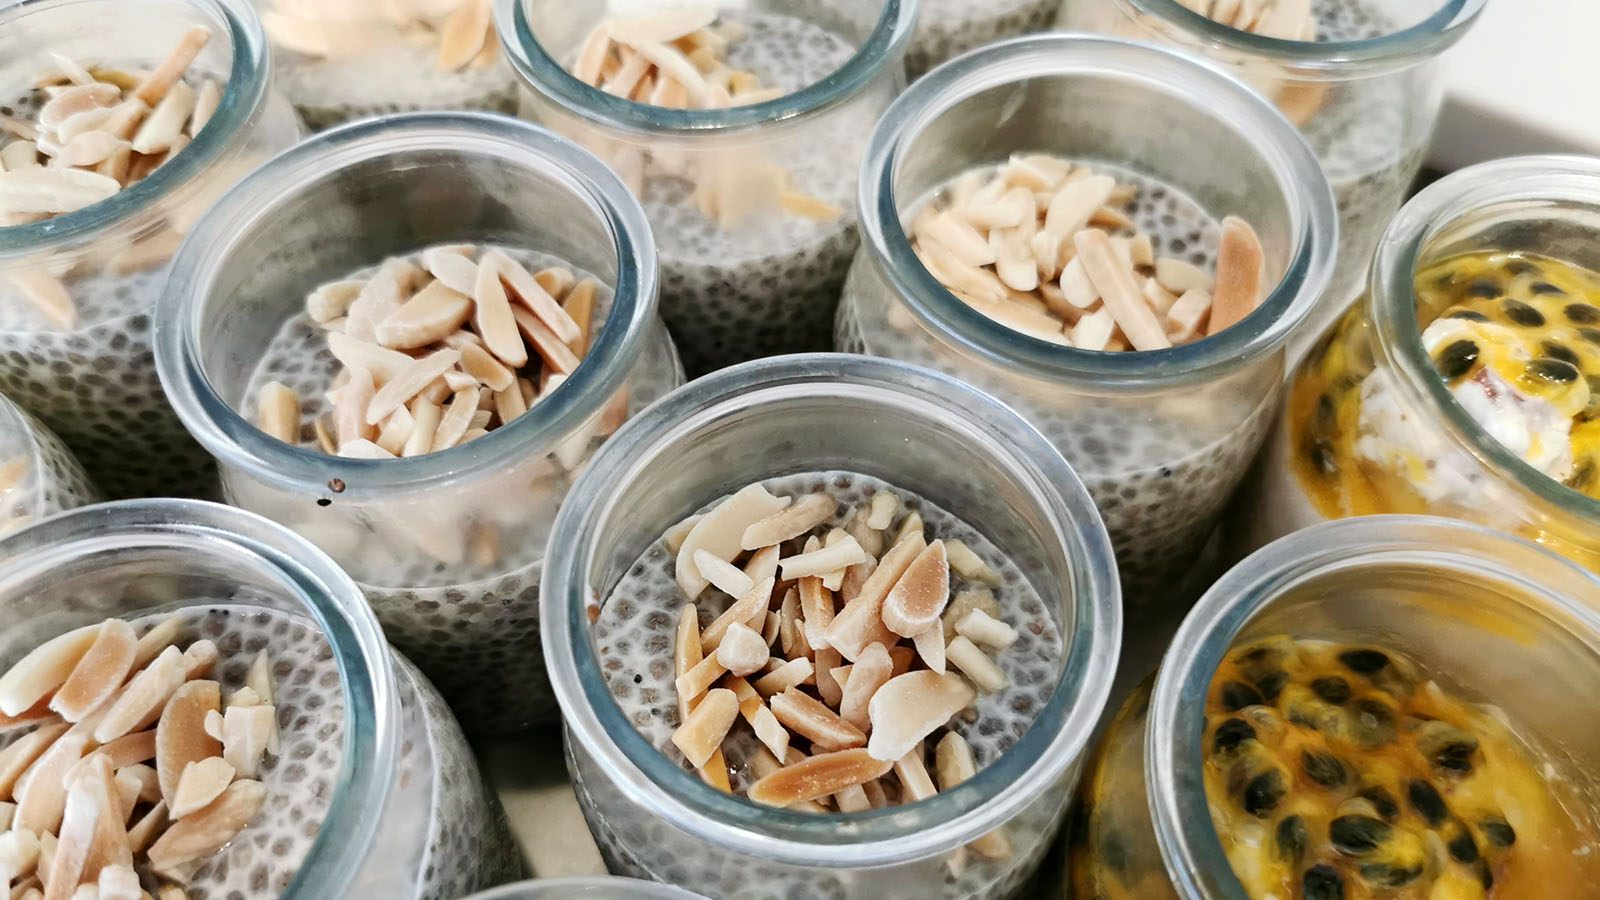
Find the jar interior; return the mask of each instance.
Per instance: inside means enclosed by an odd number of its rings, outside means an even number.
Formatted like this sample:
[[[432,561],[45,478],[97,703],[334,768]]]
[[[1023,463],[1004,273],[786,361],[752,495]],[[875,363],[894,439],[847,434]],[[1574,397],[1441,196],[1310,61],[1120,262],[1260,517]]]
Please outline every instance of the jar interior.
[[[409,138],[361,150],[284,189],[267,208],[250,211],[252,217],[213,251],[220,259],[203,291],[196,324],[201,367],[213,390],[237,412],[249,408],[247,389],[263,353],[288,322],[304,316],[307,295],[319,285],[371,269],[393,255],[410,255],[436,243],[493,245],[551,256],[612,286],[619,266],[616,239],[596,200],[578,184],[576,175],[550,165],[530,166],[523,151],[504,143],[443,137],[420,140]],[[603,290],[596,311],[595,334],[609,310],[609,290]]]
[[[894,205],[904,225],[929,196],[965,171],[1002,164],[1014,154],[1045,153],[1092,167],[1104,166],[1120,180],[1130,174],[1142,182],[1138,204],[1196,205],[1214,221],[1231,214],[1252,223],[1262,242],[1268,285],[1281,280],[1296,249],[1297,227],[1286,190],[1255,139],[1195,94],[1198,89],[1112,69],[1049,74],[985,85],[933,112],[909,132],[896,157],[893,175]],[[1196,250],[1208,244],[1201,235],[1184,233],[1157,251],[1190,250],[1184,243],[1195,238]],[[1211,235],[1208,250],[1215,254],[1215,234]]]

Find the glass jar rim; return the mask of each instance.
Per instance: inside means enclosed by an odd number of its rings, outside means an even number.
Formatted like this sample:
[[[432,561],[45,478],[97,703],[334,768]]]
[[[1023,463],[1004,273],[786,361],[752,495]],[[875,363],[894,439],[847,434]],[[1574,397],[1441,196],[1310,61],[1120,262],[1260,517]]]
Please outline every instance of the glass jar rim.
[[[1292,589],[1318,576],[1375,563],[1418,563],[1486,577],[1514,586],[1523,593],[1509,603],[1537,602],[1554,607],[1600,642],[1600,609],[1580,601],[1580,597],[1600,598],[1600,578],[1551,550],[1485,526],[1454,519],[1413,515],[1374,515],[1327,521],[1291,534],[1259,550],[1221,577],[1192,608],[1170,645],[1157,675],[1151,699],[1144,755],[1149,810],[1167,870],[1181,897],[1249,900],[1228,861],[1214,827],[1202,781],[1202,749],[1199,741],[1185,739],[1203,732],[1204,710],[1195,700],[1207,695],[1212,678],[1238,633],[1261,610]],[[1526,575],[1529,560],[1539,565],[1538,581]]]
[[[95,553],[139,547],[191,547],[230,557],[239,564],[275,580],[299,599],[323,633],[339,671],[346,704],[343,752],[327,815],[281,900],[344,896],[376,840],[385,803],[397,770],[399,698],[384,636],[359,587],[325,554],[278,524],[238,508],[196,500],[156,499],[102,503],[60,513],[9,535],[0,544],[0,583],[7,583]]]
[[[621,428],[592,459],[562,507],[552,531],[540,601],[545,656],[568,731],[633,800],[682,829],[742,853],[791,864],[828,867],[886,865],[920,858],[962,845],[1003,824],[1055,783],[1084,749],[1111,689],[1121,629],[1121,596],[1108,535],[1084,484],[1047,440],[1009,407],[953,378],[904,363],[863,356],[818,353],[769,358],[722,369],[668,395]],[[652,452],[723,416],[771,402],[810,396],[844,396],[916,406],[982,438],[1039,500],[1073,563],[1073,630],[1056,687],[1025,734],[993,763],[959,786],[916,803],[859,813],[820,815],[762,806],[712,789],[647,742],[616,705],[590,647],[588,618],[590,553],[623,485],[638,477]]]
[[[302,490],[339,482],[337,493],[350,499],[449,481],[463,471],[508,465],[557,442],[597,413],[628,378],[627,362],[636,356],[654,321],[657,286],[656,247],[642,207],[613,172],[581,147],[530,123],[491,113],[423,112],[364,119],[325,131],[279,154],[239,182],[198,220],[175,254],[155,319],[155,362],[169,400],[191,434],[223,464],[266,483]],[[617,274],[610,310],[586,357],[559,389],[511,423],[467,444],[410,458],[368,460],[337,457],[276,440],[259,429],[219,396],[204,373],[199,345],[206,298],[227,250],[258,214],[342,168],[393,153],[434,147],[466,148],[494,156],[502,163],[530,167],[560,183],[589,206],[610,236],[616,254]]]
[[[842,66],[820,80],[780,97],[759,103],[715,109],[677,109],[636,102],[606,92],[577,78],[545,49],[531,28],[525,0],[495,0],[494,13],[496,32],[510,62],[528,87],[560,104],[567,113],[596,124],[639,135],[687,135],[735,132],[771,123],[811,116],[861,93],[889,65],[900,58],[910,41],[920,0],[885,0],[878,20],[867,39]]]
[[[1239,79],[1209,61],[1186,52],[1124,39],[1075,33],[1055,33],[1014,38],[971,51],[919,79],[897,98],[874,129],[861,170],[858,205],[865,245],[898,296],[939,339],[995,364],[1047,380],[1092,380],[1105,389],[1143,390],[1241,368],[1281,347],[1318,300],[1332,276],[1339,222],[1333,192],[1313,151],[1283,114]],[[1023,334],[972,309],[929,273],[912,250],[897,209],[894,178],[902,156],[928,125],[960,101],[985,90],[1034,78],[1109,74],[1133,78],[1183,96],[1237,125],[1262,154],[1282,188],[1294,234],[1293,249],[1281,280],[1248,317],[1217,335],[1163,350],[1104,352],[1068,347]]]
[[[1432,14],[1404,29],[1370,38],[1333,41],[1299,41],[1265,36],[1227,26],[1187,7],[1181,0],[1115,0],[1120,4],[1157,18],[1209,43],[1252,55],[1269,57],[1290,64],[1297,75],[1322,72],[1329,78],[1350,77],[1403,68],[1433,57],[1461,39],[1482,11],[1487,0],[1445,0]]]
[[[236,0],[181,0],[226,25],[233,52],[231,68],[216,109],[207,124],[181,152],[147,176],[107,199],[78,210],[28,224],[0,227],[0,260],[33,255],[80,243],[137,215],[167,197],[185,188],[233,147],[245,126],[253,119],[264,104],[270,82],[270,52],[261,22],[250,4]],[[0,8],[0,33],[13,28],[17,20],[40,11],[94,0],[20,0],[14,5]]]
[[[1600,211],[1600,159],[1582,156],[1542,155],[1500,159],[1453,172],[1418,193],[1397,213],[1378,244],[1371,276],[1370,303],[1377,346],[1400,376],[1395,380],[1409,401],[1442,415],[1449,437],[1493,471],[1508,474],[1522,490],[1557,508],[1600,525],[1600,500],[1556,481],[1505,446],[1466,411],[1441,379],[1426,351],[1416,313],[1414,282],[1419,260],[1429,242],[1471,212],[1503,203],[1578,198]]]

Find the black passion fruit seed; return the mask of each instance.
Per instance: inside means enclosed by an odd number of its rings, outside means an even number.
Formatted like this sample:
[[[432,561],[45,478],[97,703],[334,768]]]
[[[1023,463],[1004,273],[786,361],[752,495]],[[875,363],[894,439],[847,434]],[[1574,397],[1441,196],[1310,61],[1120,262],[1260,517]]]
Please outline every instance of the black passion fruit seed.
[[[1453,858],[1460,862],[1468,864],[1476,862],[1479,857],[1478,849],[1471,835],[1463,829],[1461,832],[1447,842],[1447,850]]]
[[[1500,287],[1495,281],[1488,279],[1478,279],[1469,284],[1464,291],[1466,296],[1480,298],[1493,298],[1499,296],[1501,292]]]
[[[1434,359],[1435,368],[1443,378],[1452,380],[1469,373],[1479,358],[1479,347],[1472,341],[1463,339],[1452,342],[1444,347]]]
[[[1495,817],[1489,817],[1482,820],[1479,824],[1480,829],[1486,841],[1494,847],[1510,847],[1515,843],[1516,837],[1515,832],[1511,825],[1501,818]]]
[[[1392,823],[1397,819],[1400,811],[1397,800],[1386,788],[1379,786],[1373,786],[1365,789],[1357,795],[1371,804],[1378,815],[1387,822]]]
[[[1529,290],[1536,295],[1565,295],[1565,291],[1557,285],[1543,281],[1537,281],[1530,285]]]
[[[1600,328],[1587,327],[1579,329],[1579,335],[1587,341],[1594,343],[1600,344]]]
[[[1297,815],[1290,815],[1279,821],[1276,827],[1274,841],[1276,850],[1281,859],[1296,864],[1303,858],[1310,843],[1309,831],[1303,819]]]
[[[1576,367],[1581,365],[1580,359],[1575,351],[1558,342],[1547,340],[1541,343],[1541,354],[1546,357],[1566,362]]]
[[[1410,883],[1420,876],[1423,870],[1421,865],[1402,866],[1390,863],[1369,862],[1360,864],[1357,870],[1364,881],[1381,887],[1398,888]]]
[[[1363,699],[1355,703],[1351,724],[1354,737],[1362,746],[1370,749],[1386,743],[1395,736],[1395,720],[1393,711],[1379,700]]]
[[[1578,368],[1573,364],[1560,359],[1545,357],[1540,357],[1532,360],[1528,363],[1525,370],[1529,375],[1553,383],[1561,384],[1574,382],[1581,376]]]
[[[1588,303],[1576,302],[1568,305],[1563,309],[1564,314],[1569,321],[1576,324],[1600,324],[1600,307]]]
[[[1258,680],[1256,685],[1263,697],[1268,701],[1275,701],[1288,679],[1288,674],[1280,669],[1269,673]]]
[[[1546,319],[1537,309],[1522,301],[1508,298],[1502,302],[1502,310],[1508,319],[1515,324],[1527,327],[1540,327],[1546,324]]]
[[[1351,689],[1348,681],[1339,676],[1323,676],[1313,680],[1310,687],[1316,695],[1325,702],[1336,705],[1341,705],[1347,702],[1351,696]]]
[[[1415,738],[1418,749],[1429,762],[1437,768],[1452,772],[1466,772],[1471,770],[1471,756],[1479,748],[1477,739],[1460,728],[1445,722],[1435,720],[1422,723],[1416,730]]]
[[[1343,900],[1345,895],[1343,880],[1338,871],[1328,864],[1318,864],[1306,870],[1301,879],[1302,894],[1306,900]]]
[[[1337,850],[1347,855],[1358,856],[1375,849],[1389,838],[1392,830],[1388,824],[1378,819],[1362,815],[1345,815],[1333,819],[1329,827],[1330,841]]]
[[[1423,779],[1411,779],[1407,785],[1407,795],[1410,804],[1429,826],[1437,827],[1447,818],[1448,812],[1445,802],[1436,788]]]
[[[1492,320],[1486,315],[1480,312],[1469,309],[1457,309],[1448,313],[1445,317],[1455,319],[1479,322],[1488,322]]]
[[[1389,664],[1389,657],[1381,651],[1370,649],[1352,649],[1341,652],[1338,656],[1341,663],[1354,672],[1366,676],[1374,675]]]
[[[1235,752],[1243,742],[1256,739],[1256,731],[1249,723],[1240,718],[1230,718],[1219,725],[1213,736],[1213,752],[1220,755],[1229,755]]]
[[[1285,793],[1284,779],[1279,771],[1272,769],[1257,775],[1246,784],[1242,793],[1242,805],[1246,812],[1258,818],[1266,818],[1275,809]]]
[[[1264,703],[1263,697],[1254,687],[1238,681],[1228,681],[1221,687],[1220,696],[1222,704],[1227,711],[1236,711],[1252,705],[1260,705]]]
[[[1346,766],[1337,756],[1324,752],[1307,750],[1302,753],[1301,762],[1303,770],[1308,778],[1315,783],[1327,787],[1339,787],[1348,781],[1348,772]]]

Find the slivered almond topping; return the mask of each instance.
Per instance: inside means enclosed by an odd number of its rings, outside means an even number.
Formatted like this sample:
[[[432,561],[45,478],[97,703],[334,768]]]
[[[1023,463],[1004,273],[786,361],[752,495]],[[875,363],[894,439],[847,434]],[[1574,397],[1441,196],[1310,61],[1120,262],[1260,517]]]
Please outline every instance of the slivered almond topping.
[[[894,764],[894,769],[907,796],[912,800],[922,800],[932,796],[937,792],[923,760],[923,748],[920,740],[912,750],[896,760]]]
[[[297,394],[290,388],[279,382],[273,381],[262,385],[257,398],[257,421],[262,430],[274,438],[287,443],[298,443],[301,435],[300,404]]]
[[[234,779],[236,770],[222,758],[213,756],[187,764],[180,777],[169,807],[171,817],[180,819],[205,807],[217,799]]]
[[[709,580],[712,586],[733,597],[742,597],[756,584],[743,570],[703,549],[695,552],[694,562],[699,571]]]
[[[892,762],[878,761],[860,748],[815,755],[785,767],[758,780],[749,788],[749,798],[758,803],[781,807],[834,794],[844,789],[884,776],[892,767]]]
[[[949,569],[944,542],[938,539],[927,546],[911,563],[887,595],[882,610],[883,623],[892,631],[904,637],[912,637],[937,623],[949,598]]]
[[[771,577],[775,577],[778,573],[778,565],[782,549],[774,545],[754,551],[747,560],[743,568],[744,574],[754,582]]]
[[[948,661],[971,679],[983,691],[991,693],[1001,691],[1009,685],[1009,679],[990,657],[964,636],[958,636],[946,645],[945,651]]]
[[[717,648],[728,629],[735,623],[764,622],[764,618],[771,601],[771,595],[776,583],[774,579],[769,578],[753,585],[709,625],[701,635],[702,645],[708,652]]]
[[[893,664],[887,649],[879,642],[868,646],[852,666],[848,679],[844,684],[839,709],[841,716],[862,733],[870,732],[872,727],[867,708],[874,693],[890,680]]]
[[[695,705],[688,718],[673,734],[672,741],[686,757],[692,766],[699,767],[705,764],[719,747],[739,713],[739,703],[733,691],[719,688],[711,690]]]
[[[140,728],[147,720],[158,716],[165,703],[185,680],[184,654],[175,647],[168,646],[148,665],[133,677],[100,720],[93,733],[96,742],[108,743]]]
[[[822,576],[863,562],[869,557],[852,536],[844,535],[843,539],[817,550],[779,560],[780,573],[785,580],[811,576]]]
[[[126,735],[101,746],[97,752],[107,756],[114,768],[121,769],[143,763],[154,759],[156,755],[156,729],[147,730]]]
[[[461,328],[472,316],[474,302],[471,297],[453,290],[436,279],[414,295],[377,325],[376,335],[379,345],[396,349],[411,349],[423,347],[441,341]]]
[[[772,712],[783,725],[811,741],[814,745],[824,750],[837,750],[861,746],[867,742],[866,735],[824,704],[795,687],[791,687],[768,699]]]
[[[273,706],[258,705],[254,706],[231,706],[224,713],[222,756],[238,773],[241,778],[254,778],[258,775],[261,761],[272,740],[275,729],[276,710]]]
[[[694,562],[696,551],[703,550],[730,562],[740,552],[742,535],[750,525],[789,505],[789,499],[775,497],[758,483],[743,489],[729,497],[697,521],[685,537],[677,552],[676,561],[676,577],[679,588],[693,601],[710,583],[700,572]]]
[[[808,683],[815,683],[815,670],[812,661],[803,656],[783,663],[752,683],[758,692],[769,697]]]
[[[925,547],[920,534],[911,534],[905,540],[899,541],[886,552],[856,597],[848,602],[824,631],[828,643],[853,662],[870,643],[894,644],[896,636],[882,622],[882,605],[894,584]]]
[[[222,745],[206,733],[204,725],[207,712],[221,709],[220,687],[215,681],[201,680],[185,683],[174,692],[161,713],[156,730],[156,765],[163,797],[171,810],[176,807],[176,793],[181,775],[187,765],[222,753]]]
[[[869,705],[869,716],[872,728],[868,748],[874,758],[890,761],[899,759],[958,712],[971,704],[976,697],[972,687],[957,676],[917,670],[892,678],[874,694]]]
[[[122,685],[132,668],[138,641],[132,627],[123,620],[112,619],[104,623],[97,632],[94,642],[73,669],[69,677],[50,701],[50,707],[68,722],[78,722],[108,699]]]
[[[977,581],[990,586],[997,586],[1001,584],[1001,578],[995,570],[964,543],[958,540],[950,540],[945,542],[946,553],[951,569],[961,577],[967,580]]]
[[[763,636],[742,623],[736,622],[731,624],[716,650],[717,661],[733,675],[742,677],[759,671],[769,659],[768,642]]]
[[[49,747],[70,728],[66,723],[44,724],[0,750],[0,796],[10,796],[20,776],[30,768]]]
[[[1208,334],[1217,333],[1238,322],[1253,312],[1262,295],[1263,253],[1259,239],[1250,225],[1238,217],[1224,218],[1218,258],[1217,281],[1213,294]]]
[[[230,785],[219,798],[204,808],[177,821],[148,848],[147,855],[153,870],[164,875],[179,871],[189,863],[206,858],[233,840],[254,817],[266,799],[266,787],[258,781],[240,780]]]
[[[915,651],[929,670],[938,673],[944,673],[946,668],[946,645],[942,625],[937,621],[911,637]]]
[[[739,546],[745,550],[754,550],[778,544],[804,534],[832,517],[837,507],[837,501],[831,494],[818,493],[802,497],[789,506],[749,525],[742,534]]]

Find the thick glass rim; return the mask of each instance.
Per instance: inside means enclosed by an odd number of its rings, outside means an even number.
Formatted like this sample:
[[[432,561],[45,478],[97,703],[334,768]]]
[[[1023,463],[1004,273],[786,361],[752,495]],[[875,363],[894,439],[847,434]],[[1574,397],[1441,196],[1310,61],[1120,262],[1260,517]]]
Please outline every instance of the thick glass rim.
[[[1092,381],[1107,389],[1143,390],[1238,369],[1280,348],[1322,295],[1333,273],[1339,225],[1333,192],[1313,151],[1283,114],[1239,79],[1207,60],[1185,52],[1123,39],[1074,33],[1057,33],[1008,39],[970,52],[926,74],[894,101],[873,132],[861,170],[857,207],[867,249],[897,295],[941,341],[999,366],[1049,381]],[[1121,76],[1181,97],[1234,127],[1258,150],[1281,188],[1288,210],[1294,244],[1282,278],[1252,314],[1216,336],[1158,351],[1105,352],[1066,347],[1018,332],[970,308],[927,271],[913,251],[901,222],[894,181],[902,157],[931,123],[963,99],[999,86],[1041,77]]]
[[[224,26],[232,49],[232,65],[217,108],[205,127],[178,155],[143,179],[103,201],[81,209],[29,224],[0,227],[0,260],[50,251],[80,242],[128,220],[190,184],[234,147],[241,132],[262,108],[270,80],[270,53],[263,29],[252,5],[241,0],[176,0],[191,5]],[[0,34],[14,29],[20,18],[45,10],[104,0],[23,0],[0,10]]]
[[[232,507],[195,500],[159,499],[96,504],[65,512],[18,531],[0,541],[0,589],[96,553],[143,548],[193,548],[196,552],[229,559],[241,568],[276,581],[297,598],[322,630],[339,670],[346,711],[342,758],[326,817],[282,898],[292,900],[344,896],[373,845],[397,766],[399,700],[386,641],[359,587],[327,556],[301,538],[263,517]]]
[[[497,34],[510,62],[527,87],[556,102],[570,114],[593,123],[636,134],[657,135],[739,131],[760,125],[813,115],[862,92],[887,67],[899,60],[910,40],[920,0],[884,0],[879,19],[867,39],[843,65],[824,78],[801,89],[762,103],[717,109],[674,109],[636,102],[610,94],[575,77],[541,45],[529,22],[527,0],[494,0],[494,17]]]
[[[1257,57],[1266,57],[1289,64],[1297,74],[1322,73],[1333,79],[1404,67],[1435,56],[1461,39],[1483,10],[1486,0],[1444,0],[1431,15],[1408,27],[1373,38],[1335,41],[1299,41],[1263,36],[1224,25],[1185,6],[1180,0],[1116,0],[1119,4],[1158,19],[1165,24],[1204,41]]]
[[[156,364],[168,398],[188,430],[223,465],[246,472],[255,479],[294,490],[319,489],[334,479],[343,483],[340,496],[354,498],[447,482],[463,471],[513,464],[558,442],[598,412],[627,379],[628,367],[654,320],[657,285],[656,249],[642,207],[612,171],[581,147],[530,123],[491,113],[423,112],[364,119],[321,133],[281,153],[241,181],[203,215],[177,250],[155,321]],[[260,430],[220,397],[204,373],[200,344],[205,302],[228,251],[260,214],[326,179],[334,171],[386,155],[434,148],[481,153],[505,164],[533,169],[568,189],[591,209],[614,244],[617,274],[610,311],[584,360],[556,392],[508,425],[464,445],[416,457],[379,460],[346,459],[278,441]]]
[[[828,867],[889,865],[955,848],[1003,824],[1053,786],[1085,748],[1111,689],[1121,631],[1121,596],[1108,536],[1084,484],[1043,436],[1008,407],[955,379],[907,364],[861,356],[821,353],[767,358],[718,371],[673,392],[627,424],[600,449],[575,484],[553,527],[540,603],[546,659],[568,732],[631,799],[683,830],[733,851],[790,864]],[[1073,630],[1057,686],[1027,732],[1000,758],[957,787],[916,803],[859,813],[819,815],[767,807],[714,790],[646,742],[613,700],[590,646],[587,607],[592,554],[606,521],[628,513],[615,507],[621,486],[633,482],[659,451],[709,423],[744,410],[796,398],[843,396],[864,402],[913,408],[984,444],[1036,498],[1073,564]]]
[[[1449,438],[1491,470],[1509,475],[1517,486],[1542,501],[1594,524],[1600,530],[1600,500],[1554,480],[1507,448],[1466,412],[1442,380],[1425,350],[1416,314],[1414,282],[1418,264],[1431,241],[1474,212],[1505,203],[1533,203],[1580,200],[1600,212],[1600,157],[1543,155],[1505,158],[1453,172],[1417,194],[1399,212],[1378,243],[1371,279],[1372,321],[1380,351],[1402,377],[1395,380],[1409,401],[1443,416]]]
[[[571,898],[593,897],[597,900],[613,900],[620,896],[634,897],[640,900],[706,900],[703,896],[669,884],[613,876],[593,877],[579,876],[530,880],[511,884],[473,895],[465,900],[567,900]]]
[[[1600,641],[1599,577],[1546,548],[1481,525],[1433,516],[1376,515],[1329,521],[1284,537],[1251,555],[1216,582],[1189,612],[1163,659],[1152,694],[1144,757],[1149,808],[1166,868],[1181,897],[1250,900],[1231,868],[1212,822],[1202,780],[1204,709],[1195,699],[1206,696],[1214,674],[1239,633],[1255,615],[1298,585],[1328,574],[1378,564],[1410,563],[1475,575],[1511,586],[1516,593],[1505,601],[1553,610]]]

